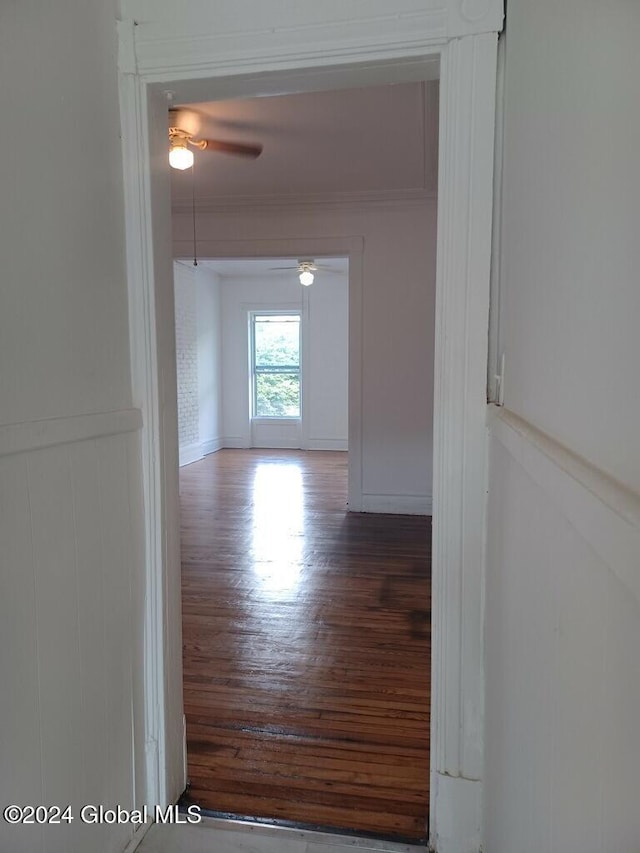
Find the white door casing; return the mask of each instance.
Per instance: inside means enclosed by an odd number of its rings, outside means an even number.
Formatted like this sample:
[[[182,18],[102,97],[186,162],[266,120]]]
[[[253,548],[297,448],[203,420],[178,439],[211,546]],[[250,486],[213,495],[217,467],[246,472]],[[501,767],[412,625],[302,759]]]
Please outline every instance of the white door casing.
[[[212,81],[212,91],[258,93],[263,74],[281,91],[299,91],[300,80],[313,81],[314,69],[343,86],[356,79],[360,85],[368,67],[379,77],[382,66],[395,81],[409,62],[439,58],[441,68],[434,416],[434,499],[430,844],[438,853],[478,853],[482,844],[481,809],[483,750],[483,612],[486,476],[486,390],[497,34],[502,24],[502,0],[434,0],[418,21],[415,15],[405,27],[389,28],[387,18],[371,18],[365,25],[335,29],[313,49],[301,50],[297,37],[261,55],[250,33],[237,35],[232,52],[204,23],[199,37],[188,39],[156,24],[150,36],[130,19],[119,22],[119,61],[125,192],[131,343],[134,401],[143,411],[142,447],[145,507],[146,570],[145,655],[145,732],[148,803],[167,805],[179,795],[186,779],[181,684],[181,639],[175,378],[171,268],[170,201],[166,157],[166,90],[176,81]]]

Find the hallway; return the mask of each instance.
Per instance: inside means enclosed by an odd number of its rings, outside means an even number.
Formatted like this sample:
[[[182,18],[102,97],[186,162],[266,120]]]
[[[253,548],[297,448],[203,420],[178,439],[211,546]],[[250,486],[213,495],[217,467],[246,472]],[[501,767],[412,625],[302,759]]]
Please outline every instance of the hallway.
[[[346,513],[347,461],[346,453],[261,450],[222,450],[180,470],[183,595],[184,681],[190,799],[213,813],[238,815],[415,841],[425,839],[429,797],[430,622],[430,518]]]

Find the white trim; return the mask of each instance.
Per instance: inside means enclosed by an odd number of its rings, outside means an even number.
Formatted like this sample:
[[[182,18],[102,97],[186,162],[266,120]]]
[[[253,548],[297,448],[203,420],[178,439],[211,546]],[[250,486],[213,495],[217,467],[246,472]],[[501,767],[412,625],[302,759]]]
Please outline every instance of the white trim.
[[[283,437],[264,439],[253,437],[251,447],[255,449],[278,449],[301,450],[300,444],[301,443],[298,432],[298,437],[287,438]]]
[[[631,594],[640,602],[640,575],[638,571],[638,556],[640,552],[640,496],[526,421],[504,408],[491,406],[489,410],[489,434],[501,444],[539,486]]]
[[[166,687],[167,683],[164,632],[165,579],[167,564],[164,540],[165,508],[163,498],[163,457],[160,421],[160,382],[157,347],[153,236],[151,230],[151,201],[149,181],[150,161],[150,144],[147,122],[147,88],[130,67],[131,58],[126,48],[131,38],[129,26],[121,21],[118,26],[121,69],[119,81],[124,181],[127,277],[128,281],[131,365],[133,397],[143,411],[143,427],[141,435],[141,452],[145,525],[144,706],[144,741],[146,792],[146,805],[167,805],[166,726]],[[123,55],[128,58],[123,69]]]
[[[301,364],[301,408],[300,437],[300,448],[304,450],[309,449],[309,437],[310,425],[308,401],[313,397],[313,375],[310,369],[311,362],[310,355],[310,288],[303,286],[302,291],[301,330],[301,350],[300,354]]]
[[[145,823],[138,826],[129,842],[123,851],[123,853],[134,853],[139,848],[147,833],[155,823],[150,819]]]
[[[308,449],[314,451],[348,451],[348,439],[344,438],[308,438]]]
[[[200,442],[182,446],[179,447],[179,466],[182,467],[190,464],[203,458],[204,454]]]
[[[430,495],[399,495],[363,493],[361,511],[367,513],[381,513],[400,514],[421,515],[430,516],[432,511],[432,499]]]
[[[272,417],[266,416],[257,416],[251,418],[251,423],[256,426],[272,426],[283,427],[300,428],[302,421],[302,416],[296,416],[287,417],[283,416],[276,416]],[[264,312],[255,312],[258,314],[262,314]]]
[[[223,448],[224,446],[222,438],[218,437],[213,439],[208,440],[202,443],[201,448],[203,457],[216,452]]]
[[[432,670],[430,844],[441,853],[480,849],[480,829],[471,847],[465,831],[476,823],[474,815],[465,814],[474,802],[480,801],[483,770],[484,717],[483,605],[484,583],[486,486],[486,383],[491,235],[493,152],[497,35],[490,34],[451,40],[441,53],[441,72],[434,410]],[[479,793],[467,797],[469,786],[448,786],[449,796],[455,798],[464,787],[465,793],[453,806],[461,834],[446,840],[439,820],[448,820],[450,801],[445,805],[437,793],[444,776],[470,780]]]
[[[142,412],[138,409],[127,409],[99,413],[79,415],[0,425],[0,457],[13,454],[27,452],[63,444],[79,442],[138,430],[142,428]]]
[[[249,449],[249,444],[247,441],[246,437],[240,436],[225,436],[221,439],[222,445],[222,449]]]
[[[437,816],[437,837],[431,840],[431,849],[440,853],[478,853],[481,849],[479,840],[482,834],[482,791],[481,782],[438,774],[435,777],[431,797]]]
[[[345,18],[333,22],[321,21],[303,24],[283,22],[267,29],[249,27],[231,32],[214,28],[213,21],[208,22],[208,31],[164,32],[142,20],[136,28],[136,57],[139,71],[150,82],[189,80],[218,76],[229,77],[257,72],[330,66],[328,70],[323,69],[326,78],[334,69],[330,67],[355,62],[373,64],[424,56],[424,44],[440,45],[450,38],[498,31],[502,28],[503,8],[501,0],[431,0],[429,7],[417,9],[412,5],[405,11],[397,0],[385,14],[361,12],[356,21]],[[367,85],[358,78],[354,85]]]
[[[221,42],[204,30],[202,37],[149,37],[145,22],[135,28],[135,57],[122,45],[121,88],[132,353],[134,385],[144,403],[143,451],[147,529],[147,605],[145,632],[145,692],[149,745],[157,745],[156,778],[148,764],[149,791],[166,793],[166,778],[182,774],[182,767],[167,766],[164,749],[177,762],[174,744],[183,732],[165,730],[165,711],[171,701],[166,689],[172,659],[179,653],[180,623],[169,625],[164,636],[163,611],[180,618],[172,596],[177,595],[175,578],[167,576],[167,557],[160,546],[168,527],[178,522],[166,517],[162,496],[165,452],[159,418],[159,384],[154,287],[154,248],[162,256],[161,242],[169,232],[169,195],[166,175],[151,171],[150,149],[160,153],[163,138],[159,122],[154,135],[147,132],[147,99],[153,96],[152,82],[216,78],[208,97],[220,97],[224,87],[237,93],[240,78],[247,94],[264,93],[278,69],[295,69],[289,77],[310,88],[315,66],[325,66],[341,86],[351,85],[363,63],[383,62],[392,80],[408,59],[441,58],[434,450],[434,585],[431,792],[431,845],[441,853],[474,853],[481,848],[480,830],[474,830],[482,778],[483,706],[482,628],[486,479],[486,372],[492,194],[496,35],[474,35],[458,38],[462,32],[495,32],[502,26],[502,0],[443,0],[441,10],[399,28],[378,21],[374,29],[351,27],[352,39],[335,28],[310,46],[290,37],[271,52],[258,49],[241,34],[232,40],[234,55],[224,53]],[[355,317],[357,340],[362,341],[360,305],[362,270],[361,252],[350,261],[350,314]],[[362,425],[361,396],[351,392],[350,427]],[[362,352],[350,361],[350,387],[360,390]],[[350,442],[349,465],[361,469],[361,449]],[[151,174],[154,204],[153,221],[158,230],[155,244],[151,238],[152,209],[148,178]],[[168,336],[166,310],[159,320],[158,337]],[[171,415],[172,399],[164,402],[164,424]],[[459,777],[455,783],[445,785],[446,776]],[[444,833],[455,814],[450,836]],[[162,279],[166,272],[158,267],[155,274]]]
[[[402,58],[423,56],[425,39],[440,45],[446,40],[447,18],[446,0],[440,9],[425,11],[421,23],[415,15],[407,20],[401,33],[393,32],[388,24],[398,22],[398,14],[392,14],[372,20],[371,35],[361,26],[360,36],[336,48],[335,43],[343,40],[344,24],[313,26],[300,28],[297,38],[298,48],[283,50],[281,43],[272,49],[265,49],[267,32],[253,32],[243,38],[240,33],[234,33],[235,38],[229,39],[227,35],[199,34],[145,38],[144,22],[139,26],[136,35],[136,56],[139,70],[149,82],[175,81],[222,76],[231,77],[261,71],[266,68],[281,72],[293,69],[361,62],[377,63]]]
[[[494,189],[490,289],[490,300],[487,367],[487,398],[493,402],[500,402],[503,397],[504,383],[501,367],[500,314],[502,301],[500,294],[503,260],[502,230],[503,190],[504,111],[506,62],[505,38],[501,36],[498,41],[497,62],[495,138],[494,153]]]

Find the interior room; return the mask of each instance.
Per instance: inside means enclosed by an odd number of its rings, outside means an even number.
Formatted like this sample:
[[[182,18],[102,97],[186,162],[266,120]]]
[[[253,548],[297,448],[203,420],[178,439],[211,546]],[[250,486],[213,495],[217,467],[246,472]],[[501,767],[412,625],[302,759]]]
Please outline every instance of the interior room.
[[[194,167],[172,171],[174,278],[182,555],[184,678],[189,786],[183,802],[196,803],[213,815],[364,834],[399,841],[425,842],[428,830],[430,618],[430,547],[435,275],[435,212],[438,82],[431,81],[177,106],[169,119],[193,130]],[[215,143],[201,150],[197,140],[212,137]]]
[[[640,834],[640,570],[640,396],[637,392],[640,337],[639,3],[573,0],[201,0],[28,0],[0,3],[0,101],[6,154],[0,160],[0,681],[0,850],[15,853],[274,853],[420,853],[637,853]],[[431,698],[428,772],[429,840],[418,845],[203,817],[188,826],[174,808],[191,774],[184,741],[214,742],[194,730],[195,694],[183,702],[183,642],[196,657],[196,641],[183,633],[178,476],[238,453],[277,458],[348,458],[341,513],[347,524],[378,517],[424,521],[432,501]],[[369,169],[369,188],[359,181],[368,161],[357,144],[352,172],[324,170],[308,152],[319,133],[314,114],[288,124],[286,166],[303,160],[305,184],[248,186],[199,193],[196,223],[197,270],[208,260],[349,258],[348,449],[218,448],[205,442],[235,435],[203,408],[209,426],[184,446],[203,457],[179,469],[173,260],[193,262],[192,185],[188,171],[171,207],[167,106],[272,95],[427,80],[416,72],[434,62],[439,70],[438,201],[405,134],[384,123],[384,152],[400,146],[391,169]],[[379,528],[357,580],[371,623],[359,632],[350,608],[339,624],[305,619],[316,670],[339,651],[343,668],[356,665],[351,631],[386,643],[380,609],[398,614],[405,593],[397,582],[364,595],[379,556]],[[223,177],[258,166],[280,148],[278,130],[244,116],[227,116],[230,145],[263,146],[258,159],[229,158]],[[430,270],[438,208],[434,365],[423,365],[414,345],[424,306],[412,288],[420,269]],[[221,470],[217,492],[244,491],[244,518],[268,516],[277,501],[253,501],[272,492],[269,464],[233,484]],[[323,543],[309,538],[307,556],[321,551],[334,602],[347,603],[335,546],[346,540],[336,523]],[[288,485],[315,485],[302,512],[329,511],[321,489],[336,481],[292,466]],[[284,590],[267,592],[267,570],[254,587],[278,607],[283,654],[295,632]],[[433,376],[433,447],[410,431],[428,413],[404,389],[426,388]],[[239,685],[220,659],[200,681],[214,677],[229,702]],[[191,544],[206,571],[230,543],[216,531],[218,546]],[[315,790],[331,791],[329,756],[317,757]],[[235,649],[270,650],[236,623]],[[242,749],[231,739],[208,754],[231,763]],[[186,599],[194,619],[210,600],[192,585]],[[110,812],[112,819],[86,823],[80,812],[87,805]],[[205,493],[194,481],[182,494],[200,501]],[[315,555],[288,577],[307,578]],[[344,114],[325,131],[340,139]],[[261,683],[285,685],[287,669]],[[317,704],[316,726],[332,718]],[[223,616],[231,595],[213,601]],[[316,641],[333,630],[333,649]],[[218,637],[205,653],[229,648]],[[409,170],[421,180],[391,181]],[[339,784],[370,786],[355,775]],[[244,717],[244,729],[269,729]],[[292,140],[305,139],[297,162]]]

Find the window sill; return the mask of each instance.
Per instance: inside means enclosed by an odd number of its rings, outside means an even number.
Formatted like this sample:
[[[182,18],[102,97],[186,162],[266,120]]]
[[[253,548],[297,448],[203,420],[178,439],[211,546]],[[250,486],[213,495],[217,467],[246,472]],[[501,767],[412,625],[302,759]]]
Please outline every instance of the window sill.
[[[260,417],[253,417],[251,420],[252,424],[257,425],[298,425],[302,422],[300,417],[274,417],[262,416]]]

